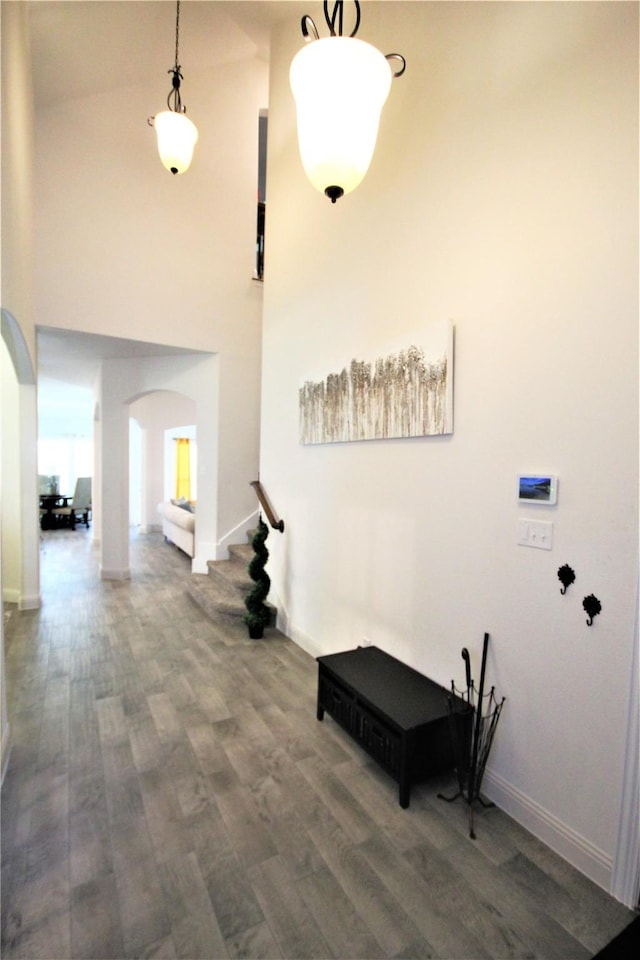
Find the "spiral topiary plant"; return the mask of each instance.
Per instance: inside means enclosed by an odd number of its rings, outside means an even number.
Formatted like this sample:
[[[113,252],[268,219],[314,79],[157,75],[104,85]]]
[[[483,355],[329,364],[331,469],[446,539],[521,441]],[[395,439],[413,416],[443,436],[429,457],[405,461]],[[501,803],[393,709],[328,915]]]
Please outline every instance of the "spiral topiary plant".
[[[265,602],[269,592],[271,583],[265,568],[269,555],[265,542],[269,533],[268,528],[261,517],[252,540],[252,546],[255,554],[249,563],[248,568],[249,575],[255,584],[245,598],[245,605],[247,609],[244,619],[249,629],[249,634],[252,639],[262,639],[264,629],[269,623],[270,611]]]

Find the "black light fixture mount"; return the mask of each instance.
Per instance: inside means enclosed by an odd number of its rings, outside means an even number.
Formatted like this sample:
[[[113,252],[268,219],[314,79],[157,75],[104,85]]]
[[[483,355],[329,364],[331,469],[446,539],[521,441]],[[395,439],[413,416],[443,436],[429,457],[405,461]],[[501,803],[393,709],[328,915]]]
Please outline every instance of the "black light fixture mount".
[[[325,19],[331,37],[343,36],[344,10],[344,0],[335,0],[332,14],[329,16],[329,0],[324,0],[323,7]],[[312,17],[304,14],[301,21],[301,31],[306,42],[319,39],[319,34],[315,23]],[[400,65],[399,69],[392,74],[394,78],[402,76],[406,69],[406,60],[402,54],[392,53],[385,55],[385,59],[397,61]],[[348,38],[355,38],[361,21],[361,12],[359,0],[352,0],[355,8],[355,24]]]
[[[180,0],[177,0],[176,19],[175,46],[175,52],[174,67],[166,71],[172,75],[172,89],[167,98],[167,105],[170,110],[179,113],[185,113],[187,107],[183,106],[180,94],[180,85],[183,78],[179,61],[179,37],[180,15]]]

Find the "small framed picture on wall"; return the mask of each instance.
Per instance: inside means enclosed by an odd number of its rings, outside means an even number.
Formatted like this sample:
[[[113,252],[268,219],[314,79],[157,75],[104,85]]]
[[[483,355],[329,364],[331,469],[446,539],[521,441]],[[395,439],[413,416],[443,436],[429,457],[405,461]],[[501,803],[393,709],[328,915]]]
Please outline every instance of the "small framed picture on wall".
[[[534,503],[552,505],[557,503],[557,493],[558,481],[557,476],[545,474],[523,474],[518,476],[518,501],[529,504]]]

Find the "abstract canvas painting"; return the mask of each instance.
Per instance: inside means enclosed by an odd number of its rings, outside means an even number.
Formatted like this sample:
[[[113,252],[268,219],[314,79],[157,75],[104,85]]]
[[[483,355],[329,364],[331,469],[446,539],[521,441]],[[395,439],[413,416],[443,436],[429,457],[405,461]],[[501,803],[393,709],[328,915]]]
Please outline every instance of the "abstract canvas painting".
[[[354,358],[338,372],[331,373],[319,381],[306,381],[299,390],[300,443],[310,444],[407,437],[419,437],[450,434],[453,430],[453,325],[448,322],[430,326],[417,343],[410,344],[396,352],[385,353],[370,360]]]

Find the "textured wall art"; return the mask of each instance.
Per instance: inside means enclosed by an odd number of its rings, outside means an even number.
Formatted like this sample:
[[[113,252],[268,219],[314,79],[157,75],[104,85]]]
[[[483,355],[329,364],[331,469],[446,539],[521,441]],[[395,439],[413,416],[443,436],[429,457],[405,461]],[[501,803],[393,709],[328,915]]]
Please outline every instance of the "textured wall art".
[[[448,322],[430,326],[420,338],[420,345],[412,344],[395,353],[390,353],[371,360],[354,359],[339,372],[331,373],[322,381],[305,381],[299,392],[300,416],[300,443],[308,444],[450,434],[453,430],[453,325]]]

